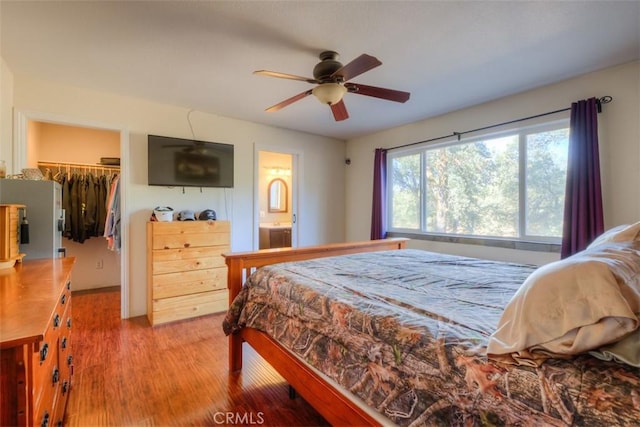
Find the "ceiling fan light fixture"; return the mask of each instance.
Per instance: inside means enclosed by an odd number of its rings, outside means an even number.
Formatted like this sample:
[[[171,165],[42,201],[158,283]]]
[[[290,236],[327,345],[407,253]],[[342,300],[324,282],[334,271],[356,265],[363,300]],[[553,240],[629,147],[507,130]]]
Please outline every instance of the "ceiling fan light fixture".
[[[347,91],[347,89],[344,85],[337,83],[323,83],[313,88],[312,93],[321,103],[326,104],[333,105],[341,101],[342,98]]]

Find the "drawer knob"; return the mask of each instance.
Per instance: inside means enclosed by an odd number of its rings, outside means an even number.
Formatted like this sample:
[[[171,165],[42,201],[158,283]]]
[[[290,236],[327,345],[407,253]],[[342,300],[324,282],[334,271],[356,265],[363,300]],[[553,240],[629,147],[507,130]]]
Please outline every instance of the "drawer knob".
[[[60,301],[62,305],[64,305],[66,301],[66,294],[63,294]]]
[[[54,385],[57,384],[60,378],[60,373],[58,368],[56,368],[53,370],[52,377],[52,382]]]
[[[65,394],[66,394],[69,388],[69,382],[66,380],[65,380],[62,385],[62,393]]]
[[[56,314],[54,318],[54,327],[58,327],[60,324],[60,318],[59,314]]]
[[[68,366],[71,366],[73,362],[73,356],[71,355],[70,354],[67,358],[67,362]]]
[[[184,243],[184,248],[189,248],[190,247],[190,243]]]
[[[67,347],[68,340],[67,337],[64,337],[61,342],[61,345],[62,349],[66,349]]]
[[[70,316],[67,320],[67,326],[70,330],[72,323],[71,317]]]
[[[45,342],[40,350],[40,363],[42,363],[46,360],[48,353],[48,343]]]
[[[41,423],[41,427],[48,427],[49,425],[50,416],[48,412],[46,410],[45,413],[44,412],[43,417]]]

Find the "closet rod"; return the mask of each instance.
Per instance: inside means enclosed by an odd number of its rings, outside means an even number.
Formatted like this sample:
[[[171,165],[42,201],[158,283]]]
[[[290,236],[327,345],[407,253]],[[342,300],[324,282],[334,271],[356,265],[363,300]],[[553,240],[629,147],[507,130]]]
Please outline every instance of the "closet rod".
[[[64,162],[42,161],[38,161],[38,166],[47,167],[56,167],[92,169],[103,169],[120,170],[120,166],[115,165],[93,164],[84,163]]]
[[[449,138],[453,137],[457,137],[459,141],[462,135],[498,127],[523,121],[571,110],[571,107],[566,108],[517,119],[483,127],[461,132],[453,132],[452,134],[406,144],[389,148],[387,151],[403,148],[415,145],[427,143]],[[613,98],[607,95],[602,97],[601,97],[596,100],[598,113],[602,112],[602,104],[606,104],[612,102]]]

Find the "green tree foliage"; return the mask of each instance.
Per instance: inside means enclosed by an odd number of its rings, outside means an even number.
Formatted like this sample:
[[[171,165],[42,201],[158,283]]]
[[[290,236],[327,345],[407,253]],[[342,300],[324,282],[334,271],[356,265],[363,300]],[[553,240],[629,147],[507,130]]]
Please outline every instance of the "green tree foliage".
[[[392,217],[392,227],[419,230],[420,228],[420,221],[421,179],[420,166],[421,156],[419,152],[414,154],[393,158],[391,168],[391,185],[392,191],[391,195]]]
[[[527,235],[546,236],[562,236],[562,230],[567,161],[568,128],[555,131],[527,135],[526,200],[526,212],[527,216],[526,223],[526,231]]]

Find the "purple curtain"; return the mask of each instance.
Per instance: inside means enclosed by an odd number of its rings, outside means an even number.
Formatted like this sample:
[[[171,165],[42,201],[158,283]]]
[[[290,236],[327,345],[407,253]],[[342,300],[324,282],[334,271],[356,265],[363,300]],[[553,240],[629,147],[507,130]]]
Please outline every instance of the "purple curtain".
[[[387,150],[379,148],[375,150],[374,167],[373,196],[371,230],[371,240],[384,239],[386,236],[386,166]]]
[[[596,97],[572,103],[571,110],[569,146],[564,214],[563,233],[561,252],[561,257],[565,258],[586,248],[590,242],[604,231],[604,223],[599,160],[597,117],[597,102]]]

